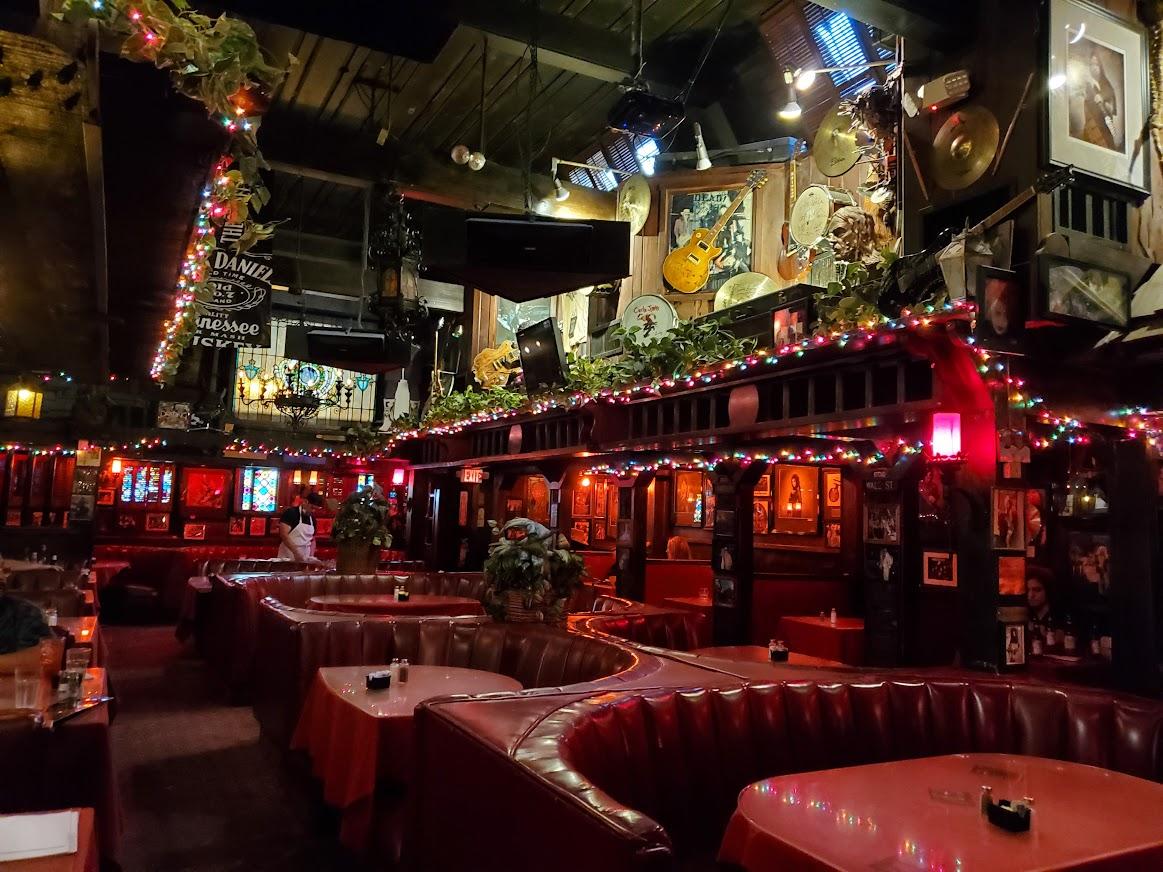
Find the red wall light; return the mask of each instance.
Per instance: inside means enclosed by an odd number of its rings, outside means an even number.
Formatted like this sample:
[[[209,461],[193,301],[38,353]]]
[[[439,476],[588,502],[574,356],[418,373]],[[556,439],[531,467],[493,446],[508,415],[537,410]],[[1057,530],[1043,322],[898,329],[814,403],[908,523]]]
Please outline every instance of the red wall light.
[[[961,434],[961,417],[959,413],[934,413],[932,417],[931,452],[934,460],[945,460],[960,459],[962,447]]]
[[[395,486],[402,485],[405,480],[405,470],[401,467],[397,467],[392,470],[391,483]]]

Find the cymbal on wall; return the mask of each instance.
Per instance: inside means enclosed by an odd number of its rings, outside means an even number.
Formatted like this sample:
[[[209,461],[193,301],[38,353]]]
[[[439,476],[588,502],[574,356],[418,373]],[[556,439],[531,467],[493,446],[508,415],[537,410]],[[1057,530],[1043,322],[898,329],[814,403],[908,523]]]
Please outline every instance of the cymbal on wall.
[[[942,188],[952,191],[965,189],[981,178],[993,162],[1000,140],[1000,129],[996,116],[983,106],[970,106],[954,111],[938,131],[933,144],[931,167],[933,179]]]

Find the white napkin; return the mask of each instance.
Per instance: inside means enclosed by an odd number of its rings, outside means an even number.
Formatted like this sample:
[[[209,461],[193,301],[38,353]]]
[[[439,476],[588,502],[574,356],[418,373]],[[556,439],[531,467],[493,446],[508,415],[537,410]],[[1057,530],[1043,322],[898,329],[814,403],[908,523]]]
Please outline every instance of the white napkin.
[[[79,813],[74,810],[39,814],[23,814],[0,817],[0,862],[12,861],[74,853],[78,851],[78,835]]]

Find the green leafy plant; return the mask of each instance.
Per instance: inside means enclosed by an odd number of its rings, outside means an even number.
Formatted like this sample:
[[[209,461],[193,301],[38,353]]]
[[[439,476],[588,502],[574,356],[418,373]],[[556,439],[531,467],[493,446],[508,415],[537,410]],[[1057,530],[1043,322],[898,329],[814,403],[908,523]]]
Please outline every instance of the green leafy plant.
[[[435,426],[465,419],[474,414],[496,410],[514,410],[526,404],[528,399],[524,393],[506,388],[498,388],[478,390],[469,385],[464,391],[454,392],[434,400],[426,411],[422,422],[424,426]]]
[[[389,434],[380,432],[368,425],[359,425],[347,429],[344,434],[344,439],[347,447],[354,453],[361,456],[366,456],[374,454],[385,449],[389,440]]]
[[[486,608],[497,621],[541,621],[556,623],[563,621],[573,594],[578,587],[585,572],[584,560],[564,546],[564,539],[536,522],[525,518],[517,518],[510,521],[502,528],[500,540],[493,544],[484,565],[484,572],[489,583],[485,603]]]
[[[366,487],[355,491],[342,502],[334,520],[331,535],[336,542],[349,542],[368,546],[390,547],[393,538],[388,531],[386,523],[389,506],[378,489],[374,487]]]
[[[607,358],[597,359],[579,356],[572,352],[567,355],[568,372],[565,389],[569,393],[597,394],[602,390],[620,386],[622,374],[617,364]]]
[[[624,329],[620,326],[614,329],[613,336],[623,342],[624,356],[617,366],[623,383],[671,377],[692,372],[703,366],[742,357],[751,352],[755,346],[754,340],[739,339],[724,329],[719,320],[712,319],[705,321],[679,321],[669,333],[642,343],[634,343],[639,328]]]

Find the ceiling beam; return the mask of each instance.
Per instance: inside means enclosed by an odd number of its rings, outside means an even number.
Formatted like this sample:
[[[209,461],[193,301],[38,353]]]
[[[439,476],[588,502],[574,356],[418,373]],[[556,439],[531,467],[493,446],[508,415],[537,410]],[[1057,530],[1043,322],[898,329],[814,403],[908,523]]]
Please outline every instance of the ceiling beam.
[[[576,18],[538,10],[532,14],[525,0],[493,0],[487,2],[465,0],[456,4],[461,24],[487,35],[491,45],[515,55],[524,54],[533,40],[537,42],[539,62],[553,67],[604,81],[616,83],[632,79],[636,71],[628,36],[581,22]]]
[[[375,184],[374,180],[360,178],[330,171],[317,169],[277,160],[267,160],[269,168],[276,172],[351,187],[363,189],[370,188]]]
[[[969,10],[976,4],[950,3],[946,0],[814,0],[821,6],[836,11],[845,12],[851,17],[889,33],[915,40],[930,47],[939,48],[967,40],[974,25]]]

